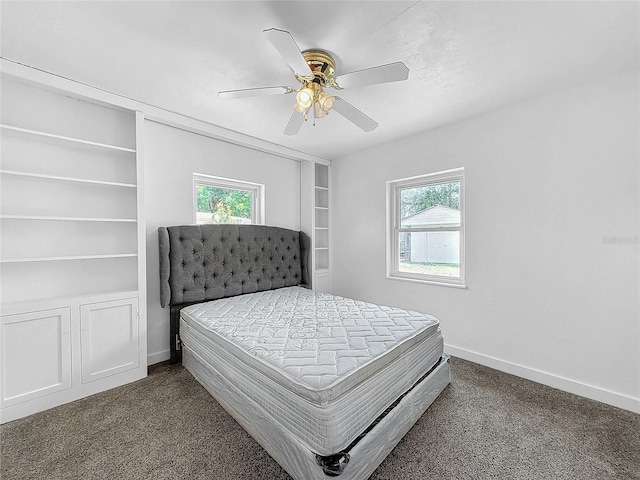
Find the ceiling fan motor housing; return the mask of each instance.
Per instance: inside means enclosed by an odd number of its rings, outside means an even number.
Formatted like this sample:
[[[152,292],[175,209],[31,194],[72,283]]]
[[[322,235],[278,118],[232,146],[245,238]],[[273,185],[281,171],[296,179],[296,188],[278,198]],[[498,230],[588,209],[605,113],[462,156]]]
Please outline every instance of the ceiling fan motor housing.
[[[332,85],[335,75],[335,62],[332,56],[325,51],[319,50],[305,50],[302,54],[310,69],[313,74],[314,78],[311,82],[321,85],[322,87]]]

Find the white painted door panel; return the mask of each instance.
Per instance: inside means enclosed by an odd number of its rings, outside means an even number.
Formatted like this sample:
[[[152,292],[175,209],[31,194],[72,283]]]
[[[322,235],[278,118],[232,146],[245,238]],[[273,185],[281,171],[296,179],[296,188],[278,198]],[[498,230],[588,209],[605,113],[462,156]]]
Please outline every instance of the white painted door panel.
[[[315,273],[315,281],[313,287],[314,290],[322,292],[329,293],[330,291],[330,284],[329,286],[330,277],[328,272],[324,272],[320,273]]]
[[[138,308],[138,298],[120,300],[83,305],[80,306],[82,384],[139,367]]]
[[[444,233],[440,232],[429,232],[428,237],[428,257],[427,261],[434,263],[444,263],[445,251],[445,244]]]
[[[60,308],[49,310],[2,316],[2,406],[6,407],[71,388],[70,308]]]

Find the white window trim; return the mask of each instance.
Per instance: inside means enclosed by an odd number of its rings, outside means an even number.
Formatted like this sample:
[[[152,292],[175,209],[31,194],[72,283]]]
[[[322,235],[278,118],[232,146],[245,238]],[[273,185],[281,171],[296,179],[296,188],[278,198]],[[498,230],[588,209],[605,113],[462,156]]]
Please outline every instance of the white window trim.
[[[251,224],[265,225],[265,186],[262,184],[204,174],[193,173],[193,190],[192,194],[193,204],[193,223],[197,224],[197,199],[196,190],[198,185],[204,185],[218,188],[240,190],[252,192],[252,213]]]
[[[387,221],[386,228],[386,278],[391,279],[415,282],[459,288],[466,288],[465,279],[466,264],[465,259],[465,228],[464,167],[423,175],[387,181],[386,200],[386,217]],[[400,228],[399,207],[400,189],[450,182],[455,181],[460,182],[460,227],[411,229],[412,232],[431,231],[460,231],[460,277],[450,277],[402,272],[399,271],[399,232],[408,230]]]

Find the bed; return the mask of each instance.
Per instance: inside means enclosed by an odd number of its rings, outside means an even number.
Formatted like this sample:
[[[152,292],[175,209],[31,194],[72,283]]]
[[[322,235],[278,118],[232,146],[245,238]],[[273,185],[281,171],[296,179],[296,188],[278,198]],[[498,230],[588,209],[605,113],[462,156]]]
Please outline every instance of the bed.
[[[425,314],[353,300],[309,289],[309,238],[302,232],[277,227],[248,225],[190,225],[159,228],[161,305],[170,307],[171,362],[181,363],[295,480],[309,480],[340,476],[341,480],[367,479],[450,382],[449,360],[443,353],[443,341],[437,318]]]

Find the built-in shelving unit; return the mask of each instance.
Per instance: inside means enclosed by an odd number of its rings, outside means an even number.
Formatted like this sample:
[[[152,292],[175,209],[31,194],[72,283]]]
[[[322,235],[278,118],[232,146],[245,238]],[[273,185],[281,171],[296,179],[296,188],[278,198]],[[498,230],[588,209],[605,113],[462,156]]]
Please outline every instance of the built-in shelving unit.
[[[143,119],[140,113],[80,99],[3,75],[2,80],[1,168],[0,219],[1,242],[0,263],[2,335],[0,341],[3,352],[0,420],[4,422],[146,376],[146,317],[142,309],[146,299],[145,244],[141,140]]]
[[[317,163],[302,164],[302,183],[301,187],[302,207],[302,229],[311,236],[311,274],[312,288],[322,291],[330,292],[330,237],[329,166]]]
[[[314,273],[316,280],[316,284],[321,283],[328,277],[329,265],[329,167],[325,165],[315,164],[315,174],[314,189],[315,203],[314,247],[315,252]],[[322,276],[319,281],[318,275]],[[328,290],[328,280],[326,287]]]

